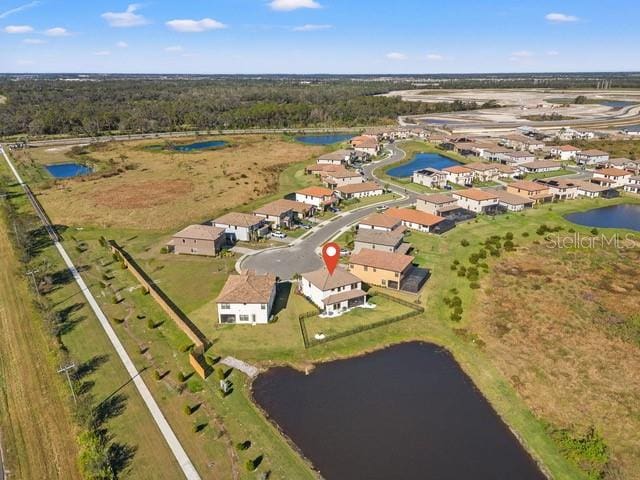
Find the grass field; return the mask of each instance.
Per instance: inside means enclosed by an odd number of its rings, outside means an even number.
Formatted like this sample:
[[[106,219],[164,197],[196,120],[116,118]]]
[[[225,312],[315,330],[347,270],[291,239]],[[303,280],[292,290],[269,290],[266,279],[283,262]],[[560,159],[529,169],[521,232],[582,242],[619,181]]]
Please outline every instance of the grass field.
[[[640,159],[640,140],[608,140],[590,140],[569,142],[573,145],[583,149],[597,149],[605,151],[609,153],[611,158],[619,158]]]
[[[548,178],[574,174],[577,172],[563,168],[559,169],[561,170],[551,171],[549,172],[531,173],[526,174],[524,178],[526,180],[531,180]]]

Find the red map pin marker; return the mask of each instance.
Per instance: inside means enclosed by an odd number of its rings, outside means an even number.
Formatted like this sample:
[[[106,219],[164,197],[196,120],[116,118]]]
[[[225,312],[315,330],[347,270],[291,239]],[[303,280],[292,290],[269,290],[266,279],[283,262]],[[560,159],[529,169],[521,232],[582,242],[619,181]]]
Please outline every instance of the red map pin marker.
[[[331,242],[324,245],[322,249],[322,256],[326,267],[330,274],[332,275],[339,261],[340,255],[340,247],[335,243]]]

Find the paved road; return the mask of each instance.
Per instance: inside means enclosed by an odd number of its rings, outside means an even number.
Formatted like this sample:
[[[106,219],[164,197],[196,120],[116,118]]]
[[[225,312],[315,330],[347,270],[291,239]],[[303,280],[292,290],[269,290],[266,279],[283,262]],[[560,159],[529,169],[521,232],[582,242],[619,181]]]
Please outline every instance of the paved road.
[[[272,250],[268,250],[246,257],[239,265],[243,271],[248,269],[263,273],[272,272],[284,280],[291,279],[294,274],[307,272],[320,268],[323,263],[316,251],[319,247],[341,232],[346,230],[360,219],[376,211],[376,206],[370,206],[354,211],[341,213],[337,217],[314,228],[309,236],[294,242],[288,247]],[[389,157],[374,164],[367,165],[363,169],[366,177],[379,180],[373,171],[383,166],[400,161],[405,158],[405,152],[392,144],[389,148],[391,153]],[[389,188],[394,192],[400,194],[402,198],[392,201],[385,204],[397,206],[412,203],[415,199],[415,193],[396,186],[388,184]]]
[[[185,477],[190,480],[197,480],[201,478],[159,407],[134,364],[111,325],[61,243],[54,241],[55,246],[88,303],[115,349],[154,420],[181,468]],[[18,183],[26,189],[26,185],[1,145],[0,150]],[[45,225],[48,229],[51,225]]]

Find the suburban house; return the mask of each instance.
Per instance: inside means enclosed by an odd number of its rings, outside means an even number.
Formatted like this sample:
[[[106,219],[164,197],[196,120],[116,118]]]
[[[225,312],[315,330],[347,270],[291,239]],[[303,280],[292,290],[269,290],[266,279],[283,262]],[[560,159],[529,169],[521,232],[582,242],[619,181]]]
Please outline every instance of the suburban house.
[[[569,145],[563,145],[561,146],[554,146],[550,147],[550,152],[551,156],[558,158],[562,161],[576,160],[576,155],[581,151],[579,148]]]
[[[368,154],[371,156],[376,156],[380,150],[380,146],[378,140],[376,136],[361,135],[353,138],[350,141],[351,146],[357,151],[363,152]]]
[[[237,241],[252,241],[267,234],[268,230],[265,219],[252,214],[231,212],[210,222],[215,227],[223,228],[229,241],[234,243]]]
[[[339,172],[345,170],[345,168],[343,165],[323,164],[313,164],[305,168],[305,172],[309,174],[321,175],[325,174],[329,174],[335,172]]]
[[[335,190],[338,197],[343,200],[355,198],[363,198],[373,196],[378,196],[384,194],[384,190],[382,186],[374,182],[364,182],[364,183],[345,185],[337,187]]]
[[[576,198],[578,195],[578,187],[575,181],[564,179],[548,179],[542,180],[536,180],[536,182],[549,188],[550,193],[553,195],[553,200],[567,200]]]
[[[560,170],[562,166],[559,162],[551,160],[539,160],[535,161],[521,164],[517,167],[521,170],[526,173],[538,173],[555,171]]]
[[[323,177],[323,181],[329,189],[334,189],[340,186],[354,184],[363,183],[365,180],[363,176],[359,173],[355,171],[346,169],[341,171],[328,173]]]
[[[515,165],[519,165],[525,163],[532,162],[536,160],[536,156],[531,153],[523,151],[509,151],[500,155],[499,161],[506,164]]]
[[[580,165],[593,165],[597,164],[609,162],[609,154],[605,152],[598,150],[593,149],[589,150],[581,151],[576,154],[576,163]]]
[[[531,199],[536,203],[543,203],[552,200],[553,196],[548,187],[537,182],[522,180],[518,180],[507,185],[507,192],[527,197]]]
[[[186,254],[210,256],[214,256],[218,254],[226,243],[225,229],[206,225],[190,225],[172,236],[172,238],[167,244],[169,251],[178,254]]]
[[[466,164],[465,167],[471,170],[473,175],[473,180],[476,181],[485,182],[492,181],[498,178],[499,172],[496,164],[492,164],[477,162],[474,163]]]
[[[359,229],[355,238],[353,252],[357,253],[364,248],[365,249],[378,250],[391,252],[406,253],[412,246],[408,243],[403,243],[404,233],[400,228],[392,231],[369,230]]]
[[[511,193],[504,190],[499,189],[491,190],[496,196],[498,200],[498,205],[504,208],[508,211],[513,212],[518,212],[531,207],[534,205],[534,201],[524,196]]]
[[[606,165],[607,167],[618,168],[624,169],[635,173],[640,175],[640,161],[636,160],[632,160],[627,158],[612,158]]]
[[[368,230],[391,231],[401,227],[401,220],[382,214],[374,213],[359,221],[358,226],[358,230]],[[403,229],[400,231],[404,231],[404,227]]]
[[[557,137],[562,140],[587,139],[591,139],[595,137],[595,133],[588,131],[584,131],[578,130],[568,127],[564,127],[557,133]]]
[[[624,186],[624,191],[631,193],[640,194],[640,175],[635,175],[637,176],[633,176],[628,179],[628,183]]]
[[[366,294],[362,289],[362,282],[358,277],[341,267],[336,268],[332,275],[323,267],[322,269],[302,274],[299,284],[299,291],[320,309],[326,312],[337,312],[358,306],[366,304]]]
[[[430,188],[444,188],[447,184],[447,173],[443,171],[433,168],[428,168],[416,171],[412,174],[412,182],[418,184],[426,186]]]
[[[525,135],[516,134],[501,136],[500,143],[506,147],[517,150],[522,151],[526,151],[533,152],[538,150],[542,150],[545,146],[544,142],[541,142],[530,137]]]
[[[594,198],[599,197],[604,195],[611,190],[608,186],[602,186],[589,181],[581,181],[577,180],[574,182],[576,185],[576,192],[578,196],[584,196],[590,198]]]
[[[258,324],[265,324],[269,322],[276,294],[276,277],[272,274],[260,275],[250,271],[239,275],[230,275],[216,300],[217,306],[219,323]]]
[[[454,224],[442,217],[425,212],[413,209],[401,208],[388,208],[383,214],[400,220],[404,227],[426,233],[442,233],[452,228]]]
[[[290,228],[293,222],[294,214],[293,208],[291,204],[291,201],[283,199],[279,199],[264,205],[256,209],[253,213],[258,217],[264,218],[269,223],[275,226]]]
[[[293,211],[294,218],[303,219],[313,215],[315,212],[315,207],[311,205],[293,200],[285,199],[281,199],[276,202],[284,208],[289,208]]]
[[[457,200],[451,196],[443,194],[432,194],[428,195],[418,195],[416,198],[416,208],[417,210],[440,216],[446,216],[448,212],[457,210],[461,208],[458,204]]]
[[[454,191],[452,196],[458,201],[458,205],[466,209],[476,213],[490,213],[498,204],[498,199],[495,193],[473,188],[470,189]]]
[[[494,146],[484,149],[483,153],[481,156],[489,160],[489,161],[500,162],[502,161],[502,155],[511,152],[510,150],[504,147]]]
[[[604,168],[602,169],[598,169],[594,171],[591,181],[595,183],[603,184],[604,185],[609,184],[610,188],[620,188],[627,184],[632,175],[632,173],[628,171],[616,168]]]
[[[472,183],[474,175],[473,170],[463,166],[456,165],[444,168],[442,171],[446,173],[448,182],[453,183],[464,186],[470,186]]]
[[[317,160],[317,164],[342,165],[346,165],[350,164],[354,156],[355,151],[353,150],[342,149],[333,152],[321,155]]]
[[[332,190],[322,187],[312,186],[296,191],[295,194],[295,200],[313,206],[317,208],[322,209],[335,203],[336,199],[333,194]]]
[[[398,290],[420,291],[428,276],[428,271],[415,268],[412,263],[414,259],[412,256],[398,253],[393,253],[377,250],[363,249],[356,253],[352,254],[349,260],[349,271],[366,283]]]

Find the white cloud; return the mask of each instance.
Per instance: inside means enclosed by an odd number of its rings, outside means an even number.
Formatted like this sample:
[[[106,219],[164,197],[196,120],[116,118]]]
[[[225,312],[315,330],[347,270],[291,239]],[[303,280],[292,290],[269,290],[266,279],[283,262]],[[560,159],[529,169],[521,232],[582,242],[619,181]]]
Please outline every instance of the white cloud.
[[[553,12],[546,15],[545,19],[550,22],[559,23],[578,22],[579,18],[575,16],[562,13]]]
[[[53,37],[60,37],[69,36],[70,32],[66,29],[62,27],[56,27],[48,29],[44,32],[45,35]]]
[[[214,30],[227,28],[226,25],[216,20],[209,18],[204,18],[200,20],[184,19],[177,19],[166,22],[166,25],[171,29],[175,31],[192,33],[197,32],[201,32],[209,30]]]
[[[297,26],[293,28],[293,31],[302,32],[316,31],[325,30],[333,28],[333,26],[328,24],[306,24],[301,26]]]
[[[557,56],[561,53],[555,50],[551,50],[546,52],[546,54],[549,56]]]
[[[0,19],[3,19],[11,15],[22,11],[36,6],[40,4],[42,2],[38,1],[33,1],[31,2],[0,13]]]
[[[272,10],[283,11],[290,11],[302,8],[307,8],[314,9],[321,8],[320,4],[314,0],[272,0],[269,4]]]
[[[167,52],[174,53],[183,51],[183,48],[180,46],[175,45],[177,46],[170,46],[165,48],[164,50]]]
[[[391,60],[398,61],[407,60],[407,55],[403,53],[399,52],[391,52],[386,54],[386,58]]]
[[[129,45],[125,42],[124,41],[120,41],[116,43],[116,47],[119,48],[128,48]]]
[[[104,12],[101,16],[111,27],[124,28],[140,26],[148,24],[149,22],[144,16],[136,13],[141,7],[139,4],[129,4],[125,12]]]
[[[27,25],[9,25],[4,28],[5,33],[12,34],[24,34],[33,32],[33,28],[31,26]]]
[[[107,50],[103,50],[101,51],[97,51],[93,53],[93,55],[98,56],[107,56],[111,55],[111,52]]]
[[[24,39],[23,42],[24,44],[33,45],[38,45],[47,43],[44,40],[36,38],[26,38],[28,39]]]
[[[426,59],[432,61],[440,61],[444,59],[443,55],[432,53],[431,54],[427,54]]]

